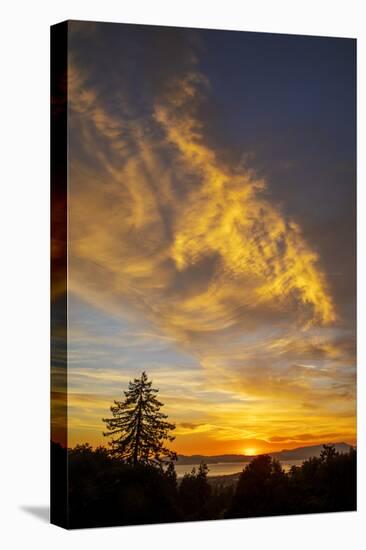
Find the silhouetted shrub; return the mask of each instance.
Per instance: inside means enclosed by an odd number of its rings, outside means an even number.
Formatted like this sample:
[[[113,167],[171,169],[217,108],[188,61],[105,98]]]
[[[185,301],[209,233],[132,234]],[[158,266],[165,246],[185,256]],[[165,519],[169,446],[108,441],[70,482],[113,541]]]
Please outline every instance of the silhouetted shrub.
[[[267,515],[287,514],[289,511],[287,495],[288,495],[288,479],[279,462],[273,459],[268,455],[261,455],[253,459],[246,467],[243,471],[239,479],[232,503],[228,513],[228,517],[253,517]]]
[[[210,519],[209,512],[209,508],[211,492],[211,488],[207,480],[208,466],[202,462],[197,471],[194,467],[191,473],[185,474],[179,488],[179,502],[185,518],[188,520]]]
[[[166,473],[160,468],[147,465],[136,465],[126,464],[119,460],[110,458],[105,450],[99,448],[94,451],[87,445],[78,446],[69,452],[69,486],[70,526],[75,527],[100,526],[177,521],[181,519],[177,505],[177,495],[176,480],[169,469]]]

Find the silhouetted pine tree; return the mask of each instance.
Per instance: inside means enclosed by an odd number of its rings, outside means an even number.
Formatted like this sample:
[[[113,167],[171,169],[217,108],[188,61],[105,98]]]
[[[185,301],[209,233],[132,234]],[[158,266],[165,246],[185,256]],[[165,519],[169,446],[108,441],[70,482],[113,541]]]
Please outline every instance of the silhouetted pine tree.
[[[176,460],[176,453],[163,446],[165,441],[173,441],[174,437],[168,434],[176,426],[166,421],[167,415],[161,413],[160,408],[164,405],[155,397],[159,390],[152,388],[152,383],[144,371],[140,377],[129,383],[129,389],[124,392],[126,398],[122,401],[114,401],[115,405],[110,408],[113,418],[103,420],[106,424],[108,431],[104,432],[103,436],[117,436],[110,441],[111,453],[135,466],[140,463],[153,465],[163,463],[165,459]]]

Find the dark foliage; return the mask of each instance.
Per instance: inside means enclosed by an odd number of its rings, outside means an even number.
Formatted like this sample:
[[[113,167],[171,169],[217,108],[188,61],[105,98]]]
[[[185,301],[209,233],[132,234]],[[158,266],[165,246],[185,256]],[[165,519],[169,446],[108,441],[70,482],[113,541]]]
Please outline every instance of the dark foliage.
[[[325,445],[320,457],[311,458],[303,462],[302,466],[294,466],[286,475],[279,463],[267,455],[254,458],[241,474],[232,503],[225,517],[247,517],[273,515],[344,511],[356,510],[356,451],[352,448],[348,454],[338,454],[333,446]]]
[[[301,467],[293,467],[289,473],[291,508],[290,513],[304,513],[327,512],[356,510],[357,504],[356,479],[357,467],[356,463],[357,453],[353,448],[347,454],[338,454],[332,446],[325,446],[319,458],[312,458],[304,462]]]
[[[289,480],[278,461],[272,458],[268,455],[262,455],[253,459],[246,467],[243,471],[239,479],[236,490],[228,515],[228,517],[251,517],[267,515],[275,515],[288,513],[288,504]]]
[[[166,473],[160,468],[145,464],[133,465],[111,457],[105,449],[97,448],[94,452],[88,444],[80,445],[69,451],[69,501],[70,511],[69,520],[70,528],[168,522],[181,520],[177,506],[177,486],[174,468],[168,467]]]
[[[190,474],[185,474],[179,488],[179,502],[185,519],[190,520],[199,520],[210,519],[210,506],[211,488],[207,479],[208,468],[206,464],[201,463],[197,471],[194,467]]]
[[[204,464],[177,482],[173,460],[166,466],[143,464],[133,465],[112,456],[105,448],[99,447],[94,450],[86,443],[68,451],[69,507],[69,527],[73,528],[229,518],[356,510],[356,451],[352,449],[348,454],[337,454],[332,447],[325,447],[321,457],[308,459],[300,467],[294,467],[286,474],[278,462],[265,455],[254,458],[242,472],[237,484],[228,485],[219,479],[213,482],[207,476],[208,467]],[[58,457],[67,451],[58,446],[53,449]]]
[[[50,458],[51,460],[51,517],[51,522],[58,525],[67,525],[67,505],[68,501],[67,468],[67,451],[58,443],[51,442]]]

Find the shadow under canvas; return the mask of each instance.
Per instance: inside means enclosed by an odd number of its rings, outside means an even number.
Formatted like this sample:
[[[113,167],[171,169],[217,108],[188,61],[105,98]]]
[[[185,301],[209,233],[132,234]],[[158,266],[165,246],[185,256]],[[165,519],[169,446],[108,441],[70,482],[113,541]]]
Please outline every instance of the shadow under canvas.
[[[50,510],[49,506],[20,506],[21,510],[31,515],[32,515],[42,521],[45,522],[49,523],[50,519]]]

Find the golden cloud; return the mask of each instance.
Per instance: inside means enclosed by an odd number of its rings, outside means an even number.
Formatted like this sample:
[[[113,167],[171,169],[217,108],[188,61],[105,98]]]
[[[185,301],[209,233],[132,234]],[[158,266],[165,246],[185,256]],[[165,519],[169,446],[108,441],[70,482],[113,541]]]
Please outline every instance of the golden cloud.
[[[250,171],[237,170],[221,165],[214,152],[204,142],[200,123],[193,117],[191,104],[197,93],[198,76],[193,74],[176,83],[171,96],[164,96],[165,102],[155,108],[155,117],[165,130],[169,141],[176,147],[188,168],[198,176],[200,183],[188,196],[182,209],[176,225],[171,254],[179,271],[200,262],[202,258],[213,254],[219,256],[220,262],[210,289],[201,297],[205,304],[210,297],[216,308],[228,298],[232,287],[234,299],[240,303],[244,297],[246,305],[253,306],[263,300],[281,303],[288,298],[294,298],[303,304],[310,305],[317,320],[323,323],[330,323],[336,319],[335,308],[327,287],[325,275],[318,266],[318,256],[307,244],[302,236],[300,228],[294,221],[286,220],[279,210],[261,195],[266,182],[254,178]],[[187,305],[190,314],[202,306],[196,295]],[[240,280],[243,284],[241,292],[234,284],[227,288],[227,281]],[[248,303],[248,288],[253,300]]]

